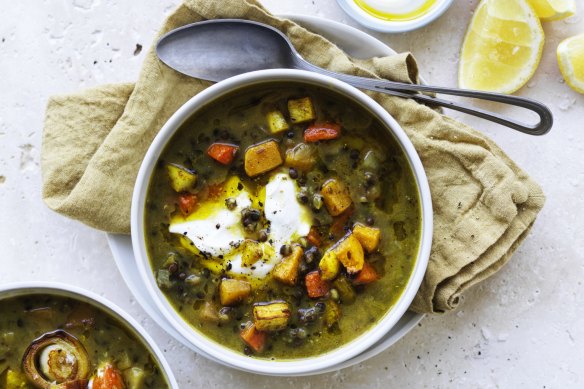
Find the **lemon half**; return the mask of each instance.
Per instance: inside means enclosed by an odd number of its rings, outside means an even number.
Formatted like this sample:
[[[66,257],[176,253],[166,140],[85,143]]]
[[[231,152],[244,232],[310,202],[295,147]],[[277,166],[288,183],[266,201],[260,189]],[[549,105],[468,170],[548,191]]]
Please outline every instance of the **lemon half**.
[[[540,61],[544,42],[544,33],[539,19],[532,8],[526,0],[481,0],[469,25],[462,47],[459,68],[459,87],[469,89],[474,89],[504,93],[511,93],[522,87],[533,75]]]
[[[575,0],[529,0],[539,18],[543,21],[553,21],[563,19],[575,14],[576,8]]]
[[[557,49],[557,53],[560,70],[568,85],[578,92],[584,94],[584,34],[580,34],[567,39],[560,43]]]

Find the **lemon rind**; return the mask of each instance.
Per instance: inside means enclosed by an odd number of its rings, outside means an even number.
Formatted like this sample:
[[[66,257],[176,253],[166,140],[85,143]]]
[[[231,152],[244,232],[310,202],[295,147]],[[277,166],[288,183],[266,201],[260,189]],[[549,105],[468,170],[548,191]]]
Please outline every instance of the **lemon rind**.
[[[581,94],[584,94],[584,80],[578,80],[575,76],[574,68],[573,67],[572,62],[569,56],[569,50],[568,46],[570,42],[575,39],[584,39],[584,34],[580,34],[566,39],[559,44],[557,50],[557,56],[559,68],[562,75],[567,84],[575,91]]]
[[[538,14],[538,16],[542,22],[549,22],[561,20],[573,16],[576,12],[576,4],[574,0],[571,0],[570,4],[566,9],[562,10],[558,10],[554,7],[553,3],[548,2],[549,8],[553,10],[555,14],[548,16],[543,16]],[[536,13],[537,15],[537,9],[535,9]]]

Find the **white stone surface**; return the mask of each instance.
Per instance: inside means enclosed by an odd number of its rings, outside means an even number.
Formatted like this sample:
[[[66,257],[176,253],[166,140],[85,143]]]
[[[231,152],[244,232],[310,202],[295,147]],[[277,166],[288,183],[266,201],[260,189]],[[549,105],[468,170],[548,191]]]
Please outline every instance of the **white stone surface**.
[[[555,49],[561,40],[584,30],[584,5],[578,1],[579,14],[569,19],[544,25],[547,38],[542,63],[532,81],[518,93],[547,102],[554,111],[556,123],[551,133],[543,138],[529,137],[467,116],[462,119],[488,134],[544,188],[549,200],[526,241],[503,271],[467,293],[457,313],[425,318],[419,327],[387,351],[361,365],[330,374],[313,377],[276,380],[227,369],[194,354],[163,333],[134,301],[116,268],[104,234],[50,212],[41,201],[39,159],[45,103],[50,95],[69,92],[103,83],[135,80],[145,52],[135,53],[137,43],[147,48],[165,15],[178,4],[178,0],[136,2],[109,0],[23,0],[3,2],[0,14],[0,221],[0,283],[27,280],[56,280],[82,286],[109,298],[140,320],[164,350],[182,387],[299,387],[502,388],[584,388],[584,202],[584,133],[584,96],[576,94],[563,82],[555,58]],[[399,51],[413,51],[429,83],[455,87],[458,54],[464,31],[477,1],[457,0],[449,11],[438,21],[422,30],[399,35],[373,34]],[[321,16],[354,25],[333,0],[264,0],[264,4],[275,13],[297,13]]]

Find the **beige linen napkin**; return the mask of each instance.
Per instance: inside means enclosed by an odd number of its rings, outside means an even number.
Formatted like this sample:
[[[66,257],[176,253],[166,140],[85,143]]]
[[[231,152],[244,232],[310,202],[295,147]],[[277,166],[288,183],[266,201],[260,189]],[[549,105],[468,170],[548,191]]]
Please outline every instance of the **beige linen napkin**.
[[[467,126],[413,101],[375,93],[374,97],[403,126],[417,150],[425,167],[431,187],[434,211],[434,237],[431,257],[425,278],[411,308],[419,312],[444,312],[457,307],[462,292],[500,269],[527,234],[544,202],[544,196],[540,188],[489,139]],[[42,148],[43,196],[49,207],[62,214],[104,231],[127,234],[130,230],[129,216],[133,186],[142,159],[153,138],[172,113],[191,97],[207,87],[209,83],[183,76],[162,64],[150,48],[138,80],[135,84],[106,85],[71,95],[52,97],[48,103]],[[365,60],[354,60],[328,41],[288,20],[283,20],[270,15],[256,0],[186,0],[164,23],[161,34],[182,25],[206,19],[221,18],[239,18],[250,19],[273,25],[288,35],[301,54],[310,62],[334,71],[369,77],[379,77],[406,82],[417,82],[417,69],[414,59],[408,54]]]

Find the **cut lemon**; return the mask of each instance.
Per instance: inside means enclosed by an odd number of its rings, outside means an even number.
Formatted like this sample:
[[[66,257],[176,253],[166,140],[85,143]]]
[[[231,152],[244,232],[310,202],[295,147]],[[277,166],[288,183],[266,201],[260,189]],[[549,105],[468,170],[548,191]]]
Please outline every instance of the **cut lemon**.
[[[522,87],[533,75],[540,61],[544,42],[544,33],[539,19],[530,5],[524,0],[481,0],[469,25],[462,47],[459,68],[459,84],[460,88],[474,89],[504,93],[511,93]]]
[[[543,21],[553,21],[563,19],[575,14],[576,8],[575,0],[529,0],[530,3],[535,10],[539,18]]]
[[[560,70],[568,85],[578,92],[584,94],[584,34],[580,34],[562,41],[558,46],[557,53]]]

